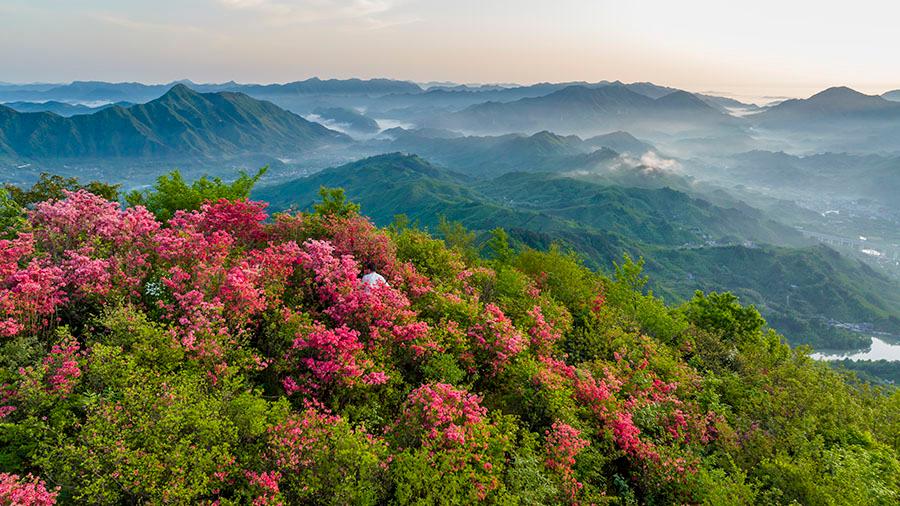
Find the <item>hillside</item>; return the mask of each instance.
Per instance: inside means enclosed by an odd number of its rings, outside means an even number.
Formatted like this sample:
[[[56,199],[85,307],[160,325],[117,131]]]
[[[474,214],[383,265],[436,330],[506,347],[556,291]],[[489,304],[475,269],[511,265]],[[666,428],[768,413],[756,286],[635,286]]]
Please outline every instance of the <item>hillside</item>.
[[[371,151],[380,152],[398,151],[416,154],[457,171],[479,178],[492,178],[508,172],[567,172],[585,170],[609,173],[610,169],[634,164],[631,160],[656,151],[654,147],[624,132],[615,132],[589,138],[584,140],[574,135],[560,135],[547,131],[541,131],[531,135],[511,134],[496,136],[469,136],[444,134],[439,130],[407,130],[396,128],[386,131],[366,145]],[[626,154],[627,160],[619,154]]]
[[[164,224],[143,206],[126,209],[82,189],[36,205],[26,216],[4,201],[0,264],[0,493],[27,504],[362,504],[812,504],[817,503],[892,504],[900,495],[900,391],[866,388],[782,343],[753,308],[741,306],[728,294],[697,295],[681,307],[668,307],[644,291],[640,265],[625,261],[612,278],[596,274],[560,251],[511,251],[500,233],[491,242],[492,260],[473,256],[462,234],[442,241],[411,227],[376,228],[337,192],[327,192],[314,213],[282,215],[270,221],[263,202],[250,201],[220,181],[198,181],[210,199],[195,202],[160,185],[152,201],[181,204],[153,210],[176,218]],[[360,280],[367,267],[376,269],[387,281],[370,285]],[[431,173],[414,158],[395,171]]]
[[[720,208],[670,189],[625,188],[592,183],[546,173],[511,173],[485,181],[477,181],[435,166],[420,157],[396,153],[373,157],[323,171],[309,177],[273,186],[260,187],[255,195],[268,202],[275,209],[307,209],[317,199],[320,186],[344,188],[350,200],[361,203],[377,224],[386,225],[398,214],[405,214],[427,226],[435,226],[441,214],[474,230],[489,230],[499,226],[552,234],[567,230],[618,235],[639,243],[677,246],[691,242],[701,244],[708,240],[784,242],[798,241],[798,234],[785,227],[739,210]],[[620,254],[609,257],[591,259],[607,265]]]
[[[753,304],[761,311],[772,326],[798,342],[806,340],[795,336],[820,335],[823,347],[840,348],[868,342],[867,337],[847,334],[829,328],[829,323],[840,322],[870,325],[900,335],[900,290],[896,282],[859,261],[846,258],[828,247],[820,246],[793,249],[768,247],[749,248],[738,246],[659,250],[648,255],[647,271],[654,277],[666,281],[657,285],[660,293],[673,300],[682,300],[691,296],[695,291],[730,291],[739,297],[744,304]]]
[[[893,155],[838,153],[827,152],[804,156],[758,150],[729,156],[723,164],[716,164],[706,176],[724,181],[744,183],[764,188],[771,192],[788,197],[799,195],[821,197],[825,195],[843,199],[860,198],[873,199],[890,208],[900,210],[894,191],[900,187],[900,157]]]
[[[870,322],[890,332],[898,332],[900,286],[858,262],[849,260],[826,248],[800,248],[805,242],[797,232],[772,221],[750,207],[720,207],[671,189],[642,189],[598,184],[551,174],[508,174],[491,180],[477,180],[433,166],[421,158],[396,154],[374,157],[324,171],[307,178],[258,189],[253,195],[271,203],[272,209],[308,209],[317,200],[319,187],[340,187],[380,225],[390,224],[399,213],[435,231],[442,216],[482,235],[495,228],[504,227],[517,242],[536,248],[546,248],[559,241],[583,256],[591,267],[608,269],[626,253],[647,258],[655,289],[671,301],[686,300],[695,289],[736,291],[748,302],[757,303],[765,316],[794,342],[835,347],[857,347],[865,337],[837,333],[826,324],[829,319],[859,323]],[[782,304],[793,285],[808,291],[789,305]],[[765,243],[795,246],[783,249],[769,247]]]
[[[640,140],[627,132],[621,131],[616,131],[591,137],[584,140],[585,144],[597,148],[605,147],[619,153],[631,154],[639,156],[650,151],[655,151],[655,147],[651,144]]]
[[[292,153],[325,145],[347,142],[346,136],[283,110],[270,103],[253,99],[240,93],[197,93],[182,85],[176,85],[159,99],[125,108],[117,106],[107,108],[93,114],[65,118],[49,113],[20,113],[0,105],[0,153],[26,160],[83,158],[116,158],[163,157],[209,158],[267,151],[271,154]]]
[[[752,117],[753,120],[766,124],[799,121],[855,119],[884,120],[895,120],[900,119],[900,104],[895,103],[878,96],[864,94],[847,87],[834,87],[822,91],[806,99],[797,99],[787,100]]]

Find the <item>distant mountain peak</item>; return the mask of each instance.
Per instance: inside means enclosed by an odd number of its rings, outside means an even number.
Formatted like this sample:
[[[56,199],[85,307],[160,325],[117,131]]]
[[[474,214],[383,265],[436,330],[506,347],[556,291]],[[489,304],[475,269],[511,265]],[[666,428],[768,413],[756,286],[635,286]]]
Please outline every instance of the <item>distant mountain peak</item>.
[[[832,100],[838,98],[852,98],[871,97],[846,86],[834,86],[826,89],[810,97],[808,100],[812,100],[827,99]]]
[[[168,90],[163,96],[176,96],[180,97],[191,96],[196,96],[200,94],[198,93],[183,83],[177,83]]]
[[[786,122],[813,119],[819,122],[823,117],[838,118],[896,119],[900,118],[900,104],[895,103],[878,96],[868,95],[844,86],[839,86],[826,89],[806,99],[794,99],[783,102],[759,114],[758,117],[764,121]]]
[[[708,109],[712,109],[712,107],[695,95],[689,92],[681,90],[676,90],[655,100],[659,104],[664,104],[668,106],[686,107]]]

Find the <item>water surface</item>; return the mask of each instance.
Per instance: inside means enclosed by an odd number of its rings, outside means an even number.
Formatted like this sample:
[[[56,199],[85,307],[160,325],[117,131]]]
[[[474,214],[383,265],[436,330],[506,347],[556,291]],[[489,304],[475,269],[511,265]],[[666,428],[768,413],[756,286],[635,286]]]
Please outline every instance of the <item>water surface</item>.
[[[844,359],[859,360],[877,360],[900,361],[900,343],[895,343],[885,341],[876,337],[872,337],[871,344],[869,348],[859,350],[841,351],[822,350],[818,352],[811,354],[811,358],[822,360],[840,360]]]

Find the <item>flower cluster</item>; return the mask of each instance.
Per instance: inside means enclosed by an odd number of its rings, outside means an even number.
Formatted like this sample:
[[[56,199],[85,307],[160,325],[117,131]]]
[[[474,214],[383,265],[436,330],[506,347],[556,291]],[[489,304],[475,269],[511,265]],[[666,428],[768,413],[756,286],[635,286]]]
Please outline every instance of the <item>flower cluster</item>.
[[[4,473],[0,473],[0,506],[50,506],[56,504],[56,499],[58,494],[58,490],[51,491],[47,489],[45,483],[41,480],[30,475],[25,477],[21,477],[15,474]]]
[[[374,371],[366,372],[373,367],[370,360],[364,357],[362,344],[359,340],[359,332],[343,326],[330,330],[318,323],[307,332],[302,332],[294,341],[291,347],[294,358],[300,369],[296,378],[288,376],[282,381],[287,393],[301,392],[305,394],[314,394],[322,389],[336,384],[346,386],[356,385],[360,381],[369,384],[381,384],[388,380],[386,373]]]
[[[470,327],[468,331],[468,336],[474,344],[480,363],[488,364],[491,374],[496,374],[505,369],[515,355],[523,351],[525,347],[525,339],[499,307],[491,303],[484,306],[484,312],[479,322]]]
[[[79,358],[82,353],[80,344],[69,335],[60,343],[54,345],[39,365],[20,368],[18,372],[20,377],[20,395],[32,396],[44,393],[59,399],[65,399],[72,393],[78,380],[82,374]]]
[[[528,313],[533,320],[532,326],[528,329],[528,333],[531,339],[531,347],[534,352],[539,355],[547,355],[552,351],[554,344],[562,339],[562,333],[546,321],[540,306],[535,305]]]
[[[545,431],[545,449],[547,456],[545,463],[547,467],[560,475],[567,495],[570,501],[574,502],[578,492],[584,485],[577,480],[573,468],[577,456],[585,447],[589,446],[590,441],[581,437],[581,432],[568,424],[557,420],[552,424],[551,428]]]
[[[436,447],[458,445],[465,445],[467,441],[471,437],[476,426],[481,423],[486,415],[486,409],[480,405],[481,399],[476,395],[455,388],[451,385],[440,383],[423,385],[411,392],[408,397],[404,410],[394,426],[394,433],[403,435],[408,444],[418,444]]]

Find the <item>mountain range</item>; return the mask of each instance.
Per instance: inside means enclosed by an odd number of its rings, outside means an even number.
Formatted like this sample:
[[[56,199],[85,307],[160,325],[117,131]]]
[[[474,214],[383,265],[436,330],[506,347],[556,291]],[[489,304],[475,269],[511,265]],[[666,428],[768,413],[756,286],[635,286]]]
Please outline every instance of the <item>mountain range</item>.
[[[91,106],[80,104],[75,104],[50,100],[45,102],[29,102],[25,101],[13,102],[7,102],[2,105],[20,112],[48,112],[67,117],[84,114],[90,114],[115,105],[123,107],[129,107],[134,104],[127,102],[108,103],[96,106]]]
[[[541,131],[531,135],[511,134],[496,136],[476,136],[446,135],[441,131],[425,131],[394,128],[385,131],[377,138],[367,143],[370,151],[377,152],[398,151],[417,154],[437,163],[474,177],[494,177],[509,172],[550,172],[595,171],[609,172],[615,168],[637,168],[643,155],[657,152],[654,146],[638,139],[626,132],[619,131],[584,139],[574,135],[563,136],[547,131]]]
[[[213,159],[245,153],[265,152],[271,155],[293,153],[326,145],[350,141],[345,135],[304,119],[267,102],[254,99],[244,94],[231,92],[199,93],[183,85],[176,85],[161,97],[147,103],[128,107],[112,106],[95,113],[67,118],[51,113],[22,113],[0,105],[0,152],[10,158],[29,160],[52,159],[152,157],[184,157]]]
[[[596,87],[570,86],[540,97],[525,98],[510,102],[489,102],[478,104],[436,120],[438,126],[478,132],[520,131],[529,132],[546,129],[557,132],[574,133],[626,129],[691,129],[716,125],[724,128],[734,119],[708,104],[693,94],[679,90],[655,98],[633,91],[626,86],[618,84]]]
[[[176,81],[165,84],[148,84],[132,82],[113,83],[100,81],[75,81],[71,83],[50,85],[44,84],[24,85],[0,84],[0,102],[61,100],[90,102],[100,101],[113,102],[120,101],[145,102],[159,97],[174,86],[181,84],[200,92],[219,92],[226,91],[265,95],[313,94],[378,94],[422,92],[422,88],[411,82],[386,79],[345,79],[347,80],[310,78],[306,80],[280,84],[240,84],[233,81],[222,83],[197,83],[187,80]]]

